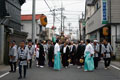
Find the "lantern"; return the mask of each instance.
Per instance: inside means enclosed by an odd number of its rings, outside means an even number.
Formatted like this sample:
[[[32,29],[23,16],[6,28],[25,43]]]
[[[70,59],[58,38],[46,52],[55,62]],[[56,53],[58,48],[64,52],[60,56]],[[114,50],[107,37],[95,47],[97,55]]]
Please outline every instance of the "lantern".
[[[47,18],[43,13],[40,18],[41,24],[42,26],[46,27],[47,23]]]
[[[103,30],[103,34],[104,36],[108,36],[109,34],[109,28],[108,27],[104,27]]]

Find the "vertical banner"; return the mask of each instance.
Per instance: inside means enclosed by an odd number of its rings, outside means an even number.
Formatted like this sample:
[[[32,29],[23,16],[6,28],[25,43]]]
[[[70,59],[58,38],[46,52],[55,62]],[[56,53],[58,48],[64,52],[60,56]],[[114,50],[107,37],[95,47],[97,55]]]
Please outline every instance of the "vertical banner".
[[[108,18],[107,9],[108,11],[107,6],[107,0],[101,0],[102,8],[101,6],[102,11],[101,9],[102,15],[102,24],[107,24],[108,22]]]

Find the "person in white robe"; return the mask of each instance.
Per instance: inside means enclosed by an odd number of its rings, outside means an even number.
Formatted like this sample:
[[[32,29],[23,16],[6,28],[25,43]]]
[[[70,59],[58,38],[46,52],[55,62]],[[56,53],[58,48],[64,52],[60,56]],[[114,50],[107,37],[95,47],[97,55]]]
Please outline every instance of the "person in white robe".
[[[61,60],[60,57],[61,59],[60,46],[60,41],[58,40],[56,40],[56,43],[54,49],[54,69],[57,70],[61,70]]]
[[[91,44],[89,39],[87,39],[86,42],[86,46],[84,54],[85,60],[84,67],[84,71],[93,71],[94,69],[94,61],[93,60],[94,50]]]

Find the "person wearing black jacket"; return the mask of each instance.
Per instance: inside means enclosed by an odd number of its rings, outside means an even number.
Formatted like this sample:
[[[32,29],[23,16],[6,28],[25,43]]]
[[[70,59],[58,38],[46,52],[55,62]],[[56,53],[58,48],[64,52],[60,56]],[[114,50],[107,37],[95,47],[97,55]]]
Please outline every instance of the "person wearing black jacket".
[[[74,65],[75,65],[75,60],[76,48],[74,44],[73,43],[72,41],[71,43],[70,50],[70,54],[71,64]]]
[[[70,52],[69,48],[66,43],[65,41],[64,45],[61,50],[62,56],[62,61],[63,67],[67,68],[69,64],[68,60],[69,58],[69,52]]]
[[[76,59],[78,67],[76,68],[81,68],[84,64],[85,63],[80,63],[80,59],[84,59],[84,57],[85,45],[83,41],[81,41],[77,48]]]
[[[39,59],[38,64],[40,67],[41,68],[45,67],[44,66],[45,59],[45,55],[43,45],[39,43],[38,46],[39,44]]]
[[[54,54],[54,45],[52,41],[50,43],[50,47],[48,49],[48,59],[49,59],[48,63],[49,67],[53,67],[54,62],[53,64]]]

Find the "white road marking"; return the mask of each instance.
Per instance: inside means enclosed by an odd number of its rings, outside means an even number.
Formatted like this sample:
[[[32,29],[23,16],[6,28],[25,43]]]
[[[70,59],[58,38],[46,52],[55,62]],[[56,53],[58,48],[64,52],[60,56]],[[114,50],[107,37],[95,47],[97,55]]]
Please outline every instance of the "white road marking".
[[[4,75],[0,75],[0,78],[2,78],[10,73],[11,72],[7,72],[7,73],[2,74]]]
[[[120,68],[117,67],[113,65],[110,66],[118,70],[120,70]]]
[[[0,74],[0,78],[2,78],[11,73],[9,72],[7,72],[5,73],[1,75]],[[18,67],[17,68],[18,70]]]

